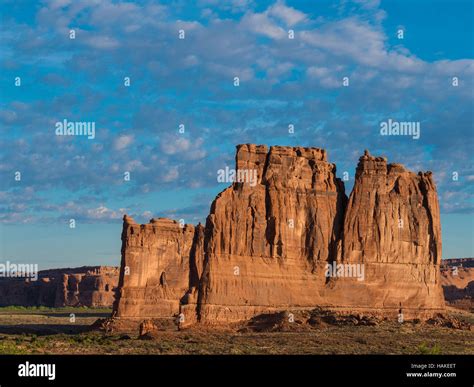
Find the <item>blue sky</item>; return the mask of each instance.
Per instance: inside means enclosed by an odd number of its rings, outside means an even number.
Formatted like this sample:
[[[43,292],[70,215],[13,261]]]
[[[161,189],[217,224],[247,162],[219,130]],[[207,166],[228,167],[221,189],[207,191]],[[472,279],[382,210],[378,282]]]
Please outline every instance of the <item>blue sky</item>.
[[[153,216],[166,216],[192,223],[204,220],[214,196],[226,187],[215,180],[218,168],[233,167],[235,144],[246,143],[313,146],[327,148],[329,160],[337,164],[339,177],[346,170],[351,178],[345,185],[349,195],[357,160],[365,148],[394,162],[401,162],[414,171],[433,170],[441,202],[444,257],[474,257],[473,232],[474,193],[473,140],[473,6],[471,1],[380,1],[376,0],[302,1],[198,0],[192,5],[187,2],[66,0],[32,1],[5,0],[0,6],[0,85],[0,182],[0,258],[4,260],[39,263],[42,268],[119,263],[121,219],[124,212],[145,223]],[[421,122],[421,139],[404,136],[380,136],[378,123],[389,119]],[[93,140],[78,136],[55,136],[55,122],[64,120],[96,122],[96,135]],[[351,84],[343,88],[342,78],[348,76]],[[69,219],[76,219],[76,229],[69,228]],[[124,87],[124,77],[130,77],[131,87]],[[288,134],[288,124],[295,126],[295,134]],[[178,133],[179,124],[185,124],[185,134]],[[185,30],[185,39],[177,38],[180,29]],[[232,84],[235,76],[241,80],[237,88]],[[130,172],[130,182],[122,179],[126,171]],[[452,85],[453,77],[460,79],[457,88]],[[399,29],[405,34],[403,40],[396,37]],[[14,180],[16,171],[21,172],[21,181]],[[294,30],[294,39],[287,39],[289,30]],[[21,78],[21,86],[15,86],[15,77]],[[75,39],[70,39],[70,29],[75,31]]]

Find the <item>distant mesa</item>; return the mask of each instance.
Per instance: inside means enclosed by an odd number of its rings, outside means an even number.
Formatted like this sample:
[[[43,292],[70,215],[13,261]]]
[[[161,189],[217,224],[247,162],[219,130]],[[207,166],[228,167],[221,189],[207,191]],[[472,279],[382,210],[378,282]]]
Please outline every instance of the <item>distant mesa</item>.
[[[464,258],[460,259],[444,259],[441,263],[441,281],[446,302],[449,306],[474,312],[474,258]]]
[[[113,303],[119,275],[119,268],[107,266],[84,266],[76,268],[52,269],[39,271],[37,281],[30,281],[20,278],[0,278],[0,306],[36,306],[59,307],[71,306],[102,307],[111,307]]]
[[[179,315],[182,324],[225,324],[249,319],[259,314],[292,309],[310,309],[318,306],[343,312],[368,312],[396,318],[401,308],[406,319],[430,316],[445,309],[440,271],[441,251],[442,247],[438,197],[431,172],[414,174],[399,164],[388,164],[386,158],[373,156],[366,150],[357,165],[353,190],[348,198],[345,193],[344,183],[336,176],[336,164],[328,163],[325,149],[244,144],[237,146],[236,170],[256,170],[257,181],[254,185],[236,182],[219,194],[212,204],[205,226],[182,225],[164,218],[153,219],[149,224],[136,224],[130,216],[124,215],[122,238],[122,255],[117,295],[114,305],[114,317],[123,320],[141,320],[151,318],[169,318]],[[342,275],[327,277],[327,266],[341,268],[344,275],[356,269],[364,278]]]

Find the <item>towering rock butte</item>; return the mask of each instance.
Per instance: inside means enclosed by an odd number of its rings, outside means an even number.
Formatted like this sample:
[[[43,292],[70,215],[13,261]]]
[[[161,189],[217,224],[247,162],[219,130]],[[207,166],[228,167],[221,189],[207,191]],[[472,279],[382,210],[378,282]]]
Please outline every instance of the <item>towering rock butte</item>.
[[[220,194],[213,203],[206,224],[205,253],[205,265],[199,292],[198,315],[201,321],[228,321],[246,319],[273,308],[308,307],[323,303],[320,292],[326,280],[324,265],[335,254],[338,240],[342,230],[344,208],[346,201],[343,184],[335,175],[335,165],[327,162],[325,150],[314,148],[271,147],[269,151],[266,146],[242,145],[237,148],[236,170],[257,170],[257,184],[235,183]]]
[[[152,219],[149,224],[139,225],[130,217],[124,216],[122,239],[122,257],[119,280],[119,288],[116,301],[114,305],[114,314],[118,317],[148,317],[171,316],[179,311],[180,301],[191,286],[197,288],[202,267],[202,255],[195,251],[196,246],[202,246],[198,239],[203,237],[202,226],[195,226],[186,225],[167,219]]]
[[[420,315],[431,310],[444,308],[444,299],[440,280],[441,234],[438,198],[431,172],[415,174],[407,170],[400,164],[387,164],[386,159],[381,157],[373,157],[366,150],[358,164],[353,188],[344,217],[344,230],[339,245],[337,261],[347,264],[364,264],[365,272],[365,279],[356,284],[344,278],[335,281],[334,288],[326,292],[331,303],[340,307],[369,307],[384,310],[394,309],[401,304],[405,316]]]
[[[342,181],[336,177],[336,166],[328,162],[325,150],[317,148],[287,147],[270,147],[248,144],[237,146],[236,164],[237,174],[256,177],[256,181],[239,180],[219,194],[212,204],[205,227],[182,225],[167,219],[152,220],[148,225],[139,225],[125,215],[122,237],[122,261],[118,296],[114,309],[118,317],[145,318],[169,317],[180,312],[187,322],[225,323],[247,319],[257,314],[273,311],[322,306],[344,310],[376,311],[385,314],[397,314],[401,305],[406,318],[434,312],[444,308],[439,271],[441,252],[441,238],[438,200],[431,173],[413,174],[399,164],[388,164],[384,158],[370,156],[367,151],[359,160],[353,191],[347,200]],[[363,277],[327,277],[327,264],[353,266],[361,263]]]

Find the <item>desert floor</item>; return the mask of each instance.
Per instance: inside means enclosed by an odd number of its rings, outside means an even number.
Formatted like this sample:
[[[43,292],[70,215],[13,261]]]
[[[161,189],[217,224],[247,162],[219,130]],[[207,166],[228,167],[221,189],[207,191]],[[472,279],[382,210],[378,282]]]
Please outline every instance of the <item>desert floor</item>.
[[[289,332],[240,332],[236,329],[189,328],[180,331],[173,329],[158,332],[153,340],[138,339],[138,332],[108,334],[98,331],[90,331],[89,327],[96,319],[110,316],[110,309],[64,308],[26,308],[8,307],[0,309],[0,354],[474,354],[474,331],[437,327],[420,324],[385,322],[377,326],[331,326],[303,331]],[[464,313],[459,317],[473,321],[473,313]],[[75,321],[70,318],[74,313]]]

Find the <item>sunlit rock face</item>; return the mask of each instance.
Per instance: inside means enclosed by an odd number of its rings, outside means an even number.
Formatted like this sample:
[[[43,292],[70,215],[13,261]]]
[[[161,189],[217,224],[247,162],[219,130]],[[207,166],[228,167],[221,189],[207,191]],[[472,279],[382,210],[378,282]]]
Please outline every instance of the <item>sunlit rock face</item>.
[[[364,264],[366,278],[355,285],[346,279],[335,281],[331,296],[326,292],[333,305],[366,308],[375,308],[388,313],[400,306],[406,317],[428,314],[433,309],[444,309],[444,300],[440,284],[441,232],[438,198],[431,172],[416,174],[407,170],[400,164],[388,164],[385,158],[371,156],[367,151],[359,160],[356,172],[354,185],[344,217],[344,228],[340,242],[337,260],[345,264]]]
[[[224,321],[245,319],[271,308],[307,307],[325,302],[320,296],[320,289],[325,285],[324,265],[335,256],[338,239],[342,230],[344,209],[346,201],[343,184],[335,175],[335,165],[327,162],[325,150],[314,148],[267,147],[251,145],[242,145],[237,148],[236,170],[257,170],[258,181],[254,187],[245,183],[235,183],[219,195],[214,202],[206,224],[205,265],[200,291],[199,317],[201,321]]]
[[[152,219],[149,224],[139,225],[131,218],[125,215],[123,224],[122,241],[122,257],[118,292],[114,310],[117,317],[170,317],[179,312],[180,301],[194,281],[196,287],[199,277],[198,266],[202,267],[202,263],[196,263],[194,259],[195,255],[194,245],[198,245],[195,235],[198,231],[202,234],[201,228],[183,224],[167,219]]]

